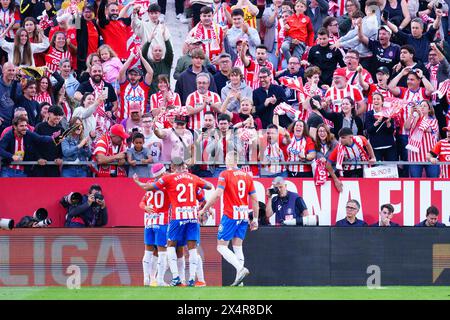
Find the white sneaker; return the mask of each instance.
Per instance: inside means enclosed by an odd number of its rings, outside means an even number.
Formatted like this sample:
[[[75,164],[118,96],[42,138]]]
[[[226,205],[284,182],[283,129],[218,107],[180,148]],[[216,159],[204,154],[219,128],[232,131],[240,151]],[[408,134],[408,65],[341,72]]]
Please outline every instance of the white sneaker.
[[[184,24],[188,24],[189,23],[189,19],[188,19],[183,15],[182,15],[179,20],[180,20],[180,22]]]
[[[237,274],[236,279],[231,285],[232,286],[239,286],[242,282],[244,278],[250,274],[249,270],[247,268],[243,267]]]

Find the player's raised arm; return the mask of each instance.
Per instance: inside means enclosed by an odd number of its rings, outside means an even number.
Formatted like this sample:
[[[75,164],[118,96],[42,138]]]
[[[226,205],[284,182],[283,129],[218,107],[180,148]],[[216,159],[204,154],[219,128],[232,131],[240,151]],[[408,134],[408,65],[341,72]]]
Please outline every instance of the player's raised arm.
[[[141,188],[144,190],[148,191],[152,191],[152,190],[156,189],[156,185],[153,183],[144,183],[140,181],[139,182],[139,178],[137,174],[134,174],[133,177],[134,182]]]

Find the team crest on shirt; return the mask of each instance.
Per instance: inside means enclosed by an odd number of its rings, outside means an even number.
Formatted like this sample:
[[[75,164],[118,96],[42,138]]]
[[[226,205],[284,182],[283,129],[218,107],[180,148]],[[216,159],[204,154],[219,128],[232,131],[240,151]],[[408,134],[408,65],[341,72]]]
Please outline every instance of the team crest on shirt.
[[[286,87],[285,92],[286,97],[290,97],[291,95],[292,90],[288,88],[287,89]]]
[[[221,223],[218,228],[218,232],[222,232],[223,228],[223,226]]]
[[[331,59],[332,57],[332,53],[327,53],[326,56],[327,59]]]
[[[304,17],[301,21],[302,23],[306,23],[306,19]]]

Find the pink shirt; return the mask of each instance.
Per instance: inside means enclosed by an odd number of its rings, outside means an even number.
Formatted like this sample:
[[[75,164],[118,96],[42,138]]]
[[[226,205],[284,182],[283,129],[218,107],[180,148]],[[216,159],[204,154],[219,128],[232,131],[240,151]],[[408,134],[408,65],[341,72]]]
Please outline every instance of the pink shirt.
[[[185,145],[189,148],[193,143],[193,139],[192,135],[190,131],[186,129],[182,135],[177,136],[172,129],[164,129],[164,132],[167,133],[166,137],[162,141],[162,148],[161,161],[171,161],[175,157],[180,157],[184,159],[184,145]],[[179,136],[183,140],[184,144],[180,141]]]
[[[116,57],[114,57],[109,60],[105,62],[102,63],[102,67],[104,75],[104,81],[108,82],[109,83],[114,83],[118,78],[120,70],[121,69],[123,65],[120,60]]]

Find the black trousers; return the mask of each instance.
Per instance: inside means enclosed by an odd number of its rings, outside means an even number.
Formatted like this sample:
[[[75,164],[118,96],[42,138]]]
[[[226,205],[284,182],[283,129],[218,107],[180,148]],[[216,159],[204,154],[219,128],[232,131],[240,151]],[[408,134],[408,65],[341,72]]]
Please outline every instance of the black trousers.
[[[167,0],[158,0],[158,4],[161,8],[161,14],[165,14],[164,15],[166,14],[166,10]]]
[[[183,14],[184,10],[184,0],[175,0],[175,3],[176,15],[181,14]]]

